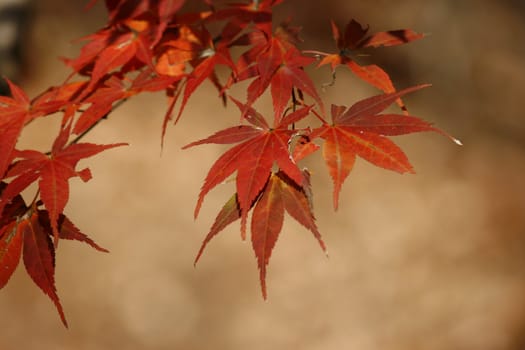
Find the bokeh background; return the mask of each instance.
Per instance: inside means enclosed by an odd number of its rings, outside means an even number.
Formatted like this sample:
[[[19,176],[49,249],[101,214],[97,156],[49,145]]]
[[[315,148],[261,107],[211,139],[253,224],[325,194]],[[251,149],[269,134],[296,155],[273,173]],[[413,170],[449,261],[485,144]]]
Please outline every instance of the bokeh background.
[[[237,224],[225,230],[209,246],[196,269],[192,261],[218,210],[231,194],[234,185],[226,184],[209,194],[198,221],[193,221],[193,206],[208,168],[225,148],[209,145],[182,151],[181,146],[237,122],[238,117],[232,106],[224,110],[209,83],[193,96],[179,125],[169,129],[164,152],[160,155],[160,130],[166,103],[162,94],[141,96],[123,106],[85,139],[97,143],[129,142],[132,146],[109,151],[83,163],[91,168],[95,178],[87,184],[74,181],[66,213],[83,231],[112,252],[104,255],[78,243],[61,242],[57,257],[56,283],[71,329],[63,329],[53,304],[34,286],[21,265],[8,285],[0,293],[0,350],[210,349],[322,349],[525,350],[525,125],[523,117],[525,76],[525,4],[520,0],[403,0],[305,1],[289,0],[277,9],[278,19],[292,13],[295,23],[303,26],[304,49],[334,50],[328,18],[342,24],[351,18],[370,24],[372,31],[409,28],[429,34],[426,39],[402,47],[378,49],[362,60],[382,64],[400,88],[429,81],[434,86],[405,98],[412,114],[433,122],[463,141],[463,148],[436,134],[421,134],[396,138],[413,163],[418,174],[401,176],[359,161],[343,188],[339,210],[335,214],[331,206],[332,185],[320,156],[305,162],[313,174],[316,216],[330,255],[326,258],[309,232],[288,219],[274,251],[268,272],[269,300],[264,302],[260,293],[257,268],[250,243],[240,241]],[[68,71],[56,57],[76,55],[80,46],[70,42],[104,25],[106,15],[101,4],[84,13],[85,1],[36,0],[25,24],[19,54],[2,73],[16,79],[32,96],[66,78]],[[326,103],[347,104],[376,93],[340,68],[336,85],[322,93]],[[23,146],[47,149],[58,127],[55,120],[31,124],[20,142]],[[313,72],[318,84],[331,80],[328,69]],[[268,110],[266,98],[257,107]],[[241,88],[236,96],[245,96]]]

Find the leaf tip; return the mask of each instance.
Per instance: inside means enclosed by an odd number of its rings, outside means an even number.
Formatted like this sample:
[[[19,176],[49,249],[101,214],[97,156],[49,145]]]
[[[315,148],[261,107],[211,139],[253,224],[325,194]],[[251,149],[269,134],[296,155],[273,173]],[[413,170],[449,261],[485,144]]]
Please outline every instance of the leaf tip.
[[[64,314],[62,313],[60,314],[61,320],[65,328],[69,330],[69,326]]]
[[[197,266],[197,264],[200,258],[201,254],[200,250],[199,252],[195,259],[194,258],[193,267],[196,268]]]
[[[267,302],[268,300],[267,290],[266,285],[265,276],[262,276],[262,272],[260,278],[261,288],[262,296],[264,301]]]

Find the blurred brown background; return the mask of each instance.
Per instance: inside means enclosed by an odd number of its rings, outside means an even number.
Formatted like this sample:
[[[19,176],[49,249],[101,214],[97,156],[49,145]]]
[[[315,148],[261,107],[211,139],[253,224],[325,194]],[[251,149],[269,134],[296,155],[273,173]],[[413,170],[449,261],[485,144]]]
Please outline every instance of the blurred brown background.
[[[82,244],[62,242],[57,255],[56,285],[71,328],[65,331],[51,302],[34,286],[21,265],[6,288],[0,291],[0,349],[80,349],[253,349],[326,349],[525,350],[525,142],[525,127],[523,115],[525,76],[525,6],[522,1],[460,0],[433,0],[303,1],[289,0],[277,10],[281,19],[292,13],[296,23],[303,26],[304,49],[334,50],[328,18],[342,24],[351,18],[370,24],[372,31],[407,28],[430,34],[427,38],[403,47],[378,49],[367,60],[377,62],[391,73],[398,88],[429,81],[434,86],[406,98],[411,113],[433,122],[464,141],[462,148],[433,133],[396,138],[413,163],[418,174],[401,176],[359,161],[342,190],[340,210],[335,214],[331,207],[332,184],[318,156],[307,163],[313,174],[316,215],[331,257],[327,260],[308,231],[288,219],[268,267],[269,301],[261,300],[257,269],[250,243],[240,241],[237,225],[233,225],[211,243],[196,270],[191,263],[216,214],[234,188],[229,183],[209,194],[198,221],[193,221],[193,209],[201,183],[213,161],[225,150],[212,144],[181,152],[179,147],[238,121],[233,107],[223,110],[210,83],[193,96],[179,125],[169,129],[164,153],[160,157],[159,136],[166,101],[161,94],[140,96],[118,110],[109,120],[101,124],[86,140],[99,143],[129,142],[132,146],[109,151],[83,163],[91,168],[95,178],[86,184],[74,180],[66,213],[83,231],[112,252],[103,255]],[[105,13],[100,3],[90,12],[82,12],[85,1],[36,0],[24,44],[23,66],[17,79],[31,95],[63,80],[68,72],[56,56],[75,56],[79,47],[69,42],[104,25]],[[340,68],[336,85],[323,93],[326,103],[349,104],[360,98],[377,93]],[[25,146],[47,149],[57,129],[56,122],[33,123],[20,142]],[[319,83],[330,80],[328,69],[314,72]]]

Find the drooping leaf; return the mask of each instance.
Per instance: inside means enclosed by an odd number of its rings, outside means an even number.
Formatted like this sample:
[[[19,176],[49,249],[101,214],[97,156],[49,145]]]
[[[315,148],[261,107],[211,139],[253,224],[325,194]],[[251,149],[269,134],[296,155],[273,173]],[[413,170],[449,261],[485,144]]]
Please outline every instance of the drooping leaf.
[[[326,247],[316,226],[311,203],[308,197],[309,187],[308,182],[302,186],[296,183],[283,172],[280,171],[271,175],[264,189],[264,191],[254,208],[252,216],[251,228],[252,238],[252,245],[258,262],[258,266],[260,273],[260,280],[263,298],[267,299],[266,274],[266,270],[270,257],[279,235],[282,229],[285,211],[298,222],[312,232],[324,252],[326,252]]]
[[[50,224],[48,212],[44,210],[37,210],[33,207],[28,217],[23,219],[20,217],[14,218],[6,225],[0,226],[0,289],[4,287],[16,268],[23,253],[23,260],[27,272],[36,285],[50,298],[55,305],[63,323],[67,328],[67,322],[56,291],[54,275],[55,271],[55,248],[52,243],[53,231]],[[79,230],[65,215],[61,214],[59,218],[58,226],[60,238],[64,239],[81,241],[102,252],[107,252]],[[23,200],[18,195],[13,203]],[[14,205],[10,205],[5,209],[10,209]],[[5,210],[14,214],[13,210]]]
[[[282,171],[269,175],[263,188],[250,207],[253,211],[251,221],[251,237],[252,245],[257,261],[263,298],[267,298],[266,276],[268,263],[272,252],[283,226],[285,210],[293,218],[306,228],[311,231],[323,250],[327,251],[325,245],[317,228],[312,210],[309,177],[307,173],[303,175],[307,180],[300,185],[296,183]],[[228,225],[241,218],[241,208],[235,193],[223,207],[217,216],[213,225],[203,242],[195,260],[196,264],[208,243]]]
[[[271,254],[282,228],[284,219],[284,205],[279,180],[276,175],[272,174],[261,197],[258,201],[253,211],[251,226],[252,237],[251,235],[252,246],[256,256],[260,273],[260,280],[263,298],[267,299],[266,276],[266,270]]]
[[[30,218],[19,225],[23,225],[24,244],[23,245],[23,258],[25,267],[27,272],[36,285],[50,298],[55,305],[62,321],[66,329],[68,326],[56,289],[54,276],[55,268],[55,261],[54,248],[49,235],[44,230],[39,222],[37,213],[33,213]]]
[[[307,170],[303,170],[303,175],[305,179],[302,185],[296,183],[282,172],[278,172],[276,176],[280,179],[280,183],[284,207],[290,216],[294,218],[299,223],[312,232],[322,249],[326,254],[326,247],[315,222],[315,218],[313,212],[312,193],[311,191],[310,176]]]

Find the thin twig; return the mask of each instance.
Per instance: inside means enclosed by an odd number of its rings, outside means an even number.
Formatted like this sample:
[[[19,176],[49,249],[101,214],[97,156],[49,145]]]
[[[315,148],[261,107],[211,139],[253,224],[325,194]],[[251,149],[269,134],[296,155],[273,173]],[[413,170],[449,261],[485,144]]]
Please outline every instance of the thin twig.
[[[126,99],[122,99],[115,103],[114,107],[107,113],[87,129],[71,141],[68,145],[72,145],[77,143],[91,131],[103,120],[107,119],[109,114],[113,112],[124,103],[128,100]]]

